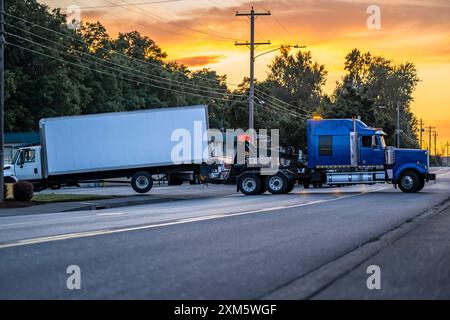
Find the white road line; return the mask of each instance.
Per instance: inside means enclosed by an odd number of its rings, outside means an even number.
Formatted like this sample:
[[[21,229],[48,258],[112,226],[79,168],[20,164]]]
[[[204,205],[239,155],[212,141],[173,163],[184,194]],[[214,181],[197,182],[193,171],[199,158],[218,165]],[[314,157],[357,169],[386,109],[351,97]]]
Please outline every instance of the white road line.
[[[126,213],[122,212],[115,212],[111,213],[103,213],[95,214],[95,216],[115,216],[126,215]]]
[[[128,215],[131,217],[140,215],[144,215],[149,213],[147,209],[141,209],[134,213],[125,212],[109,213],[102,213],[92,214],[68,218],[66,217],[53,219],[49,222],[53,223],[77,221],[81,219],[88,218],[93,218],[101,216],[104,217],[112,217],[124,215]],[[33,220],[35,221],[21,222],[17,222],[5,224],[0,224],[0,230],[6,227],[31,225],[40,223],[40,220]],[[175,208],[171,210],[164,209],[166,213],[177,213],[180,208]],[[288,207],[284,206],[265,209],[262,210],[275,210],[289,208],[289,204]],[[224,197],[246,197],[245,195],[239,194],[232,194]],[[300,195],[310,195],[311,193],[302,190],[302,191],[294,193]],[[437,179],[450,175],[450,172],[443,174],[439,175]],[[443,171],[449,171],[446,169],[440,169],[432,172],[436,174]],[[184,206],[184,203],[174,203],[175,206]],[[317,192],[316,194],[323,195],[325,192]],[[390,187],[386,187],[382,189],[387,189]],[[378,191],[378,189],[374,191],[373,192]],[[360,190],[355,192],[361,192]],[[432,185],[428,185],[431,187]]]
[[[42,243],[65,240],[113,234],[134,231],[151,229],[184,224],[193,223],[201,221],[207,221],[242,216],[259,213],[265,213],[279,210],[280,207],[275,207],[271,208],[268,208],[242,212],[238,213],[219,215],[211,215],[197,218],[177,220],[177,221],[156,224],[146,225],[135,227],[130,227],[118,229],[108,229],[84,232],[49,236],[15,241],[8,243],[1,244],[0,249],[22,246]],[[364,191],[360,193],[324,200],[320,200],[299,204],[283,206],[282,209],[289,209],[337,201],[376,192],[387,189],[388,187],[381,188],[369,191]]]

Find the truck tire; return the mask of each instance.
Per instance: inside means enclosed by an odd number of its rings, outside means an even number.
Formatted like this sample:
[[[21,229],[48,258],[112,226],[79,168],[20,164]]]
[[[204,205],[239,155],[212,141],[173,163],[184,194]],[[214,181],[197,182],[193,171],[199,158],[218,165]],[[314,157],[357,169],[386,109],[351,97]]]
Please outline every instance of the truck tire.
[[[406,193],[413,193],[418,192],[421,186],[421,179],[419,175],[414,171],[405,171],[401,176],[399,182],[399,186],[402,191]]]
[[[132,188],[138,193],[142,193],[140,194],[146,193],[150,191],[153,185],[153,179],[150,173],[144,171],[140,171],[133,175],[131,182]]]
[[[416,192],[418,192],[422,191],[425,186],[425,179],[422,177],[420,177],[420,183],[419,187]]]
[[[261,180],[259,176],[255,174],[244,174],[239,180],[238,185],[241,192],[246,195],[259,195],[262,189],[262,185]]]
[[[268,191],[273,194],[284,194],[288,192],[289,185],[289,181],[288,180],[284,175],[280,174],[275,174],[277,175],[270,176],[266,178],[266,182],[265,184]]]

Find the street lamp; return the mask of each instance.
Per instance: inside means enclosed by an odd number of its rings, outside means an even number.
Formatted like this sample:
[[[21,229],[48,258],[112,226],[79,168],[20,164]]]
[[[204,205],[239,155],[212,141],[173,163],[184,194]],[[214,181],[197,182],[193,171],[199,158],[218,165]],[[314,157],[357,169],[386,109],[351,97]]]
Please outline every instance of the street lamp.
[[[260,54],[254,57],[255,61],[256,59],[257,58],[267,54],[277,51],[284,48],[292,48],[297,49],[306,48],[306,46],[302,46],[296,45],[293,46],[290,45],[286,46],[281,46],[275,49],[270,50],[266,52]]]

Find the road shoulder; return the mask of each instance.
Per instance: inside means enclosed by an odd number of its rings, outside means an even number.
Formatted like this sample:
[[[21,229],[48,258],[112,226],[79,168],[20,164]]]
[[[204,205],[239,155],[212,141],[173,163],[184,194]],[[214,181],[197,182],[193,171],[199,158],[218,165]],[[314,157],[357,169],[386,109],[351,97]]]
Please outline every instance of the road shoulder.
[[[450,232],[450,197],[441,204],[424,212],[381,235],[377,238],[371,240],[338,258],[309,272],[261,297],[261,299],[365,299],[388,299],[392,298],[401,299],[450,299]],[[379,266],[381,270],[382,290],[368,290],[367,285],[367,280],[370,275],[367,271],[367,267],[372,265]]]

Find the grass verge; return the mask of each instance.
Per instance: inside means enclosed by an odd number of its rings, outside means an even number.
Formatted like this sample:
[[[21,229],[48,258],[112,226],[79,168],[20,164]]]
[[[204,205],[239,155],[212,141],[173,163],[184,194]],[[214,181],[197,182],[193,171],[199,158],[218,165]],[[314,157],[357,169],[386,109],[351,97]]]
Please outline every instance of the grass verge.
[[[117,198],[117,196],[107,196],[93,195],[71,194],[35,194],[32,200],[35,204],[55,203],[66,202],[92,201]]]

